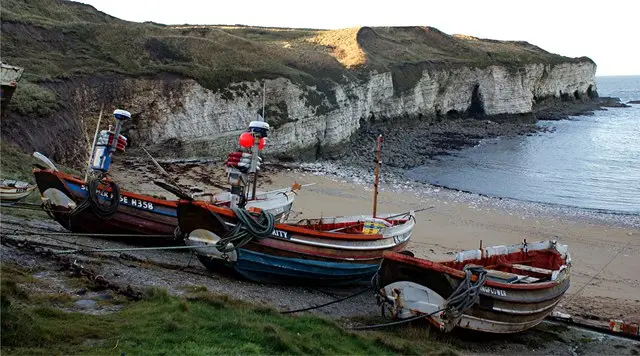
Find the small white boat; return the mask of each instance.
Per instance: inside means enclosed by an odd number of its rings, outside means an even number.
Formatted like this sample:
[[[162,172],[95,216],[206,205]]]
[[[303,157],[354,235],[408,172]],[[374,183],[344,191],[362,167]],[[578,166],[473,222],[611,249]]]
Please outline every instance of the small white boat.
[[[15,180],[6,180],[8,179],[0,181],[0,200],[3,202],[13,203],[18,202],[24,199],[34,191],[37,185],[33,185],[26,182]]]

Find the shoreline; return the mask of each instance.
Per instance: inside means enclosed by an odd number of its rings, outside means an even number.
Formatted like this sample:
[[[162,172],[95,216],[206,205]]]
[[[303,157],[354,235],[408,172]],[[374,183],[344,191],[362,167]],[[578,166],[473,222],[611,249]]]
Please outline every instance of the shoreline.
[[[598,97],[591,99],[575,99],[563,100],[556,98],[543,99],[534,104],[532,111],[528,113],[471,116],[466,114],[447,116],[430,116],[386,118],[361,119],[360,128],[339,148],[330,149],[317,155],[316,159],[337,160],[347,165],[366,166],[370,165],[374,144],[379,134],[383,136],[387,166],[398,168],[409,169],[422,165],[429,159],[449,155],[453,152],[479,144],[483,140],[492,138],[531,135],[548,131],[548,129],[537,125],[538,121],[554,121],[569,120],[575,116],[589,116],[600,110],[604,110],[608,107],[630,107],[622,103],[618,97]]]
[[[640,227],[628,225],[614,219],[605,220],[594,218],[594,214],[567,213],[564,209],[539,208],[528,202],[501,200],[437,188],[421,192],[419,187],[395,181],[383,170],[378,197],[378,212],[383,213],[397,213],[424,208],[430,208],[416,213],[417,224],[407,248],[418,257],[438,261],[451,259],[456,252],[477,248],[480,243],[484,246],[495,246],[537,241],[554,240],[568,245],[572,258],[572,284],[565,297],[555,310],[568,314],[577,319],[594,320],[604,326],[611,319],[622,319],[632,322],[640,322],[640,280],[635,271],[640,270]],[[329,216],[346,216],[371,213],[373,201],[373,181],[369,172],[358,172],[354,177],[344,170],[336,172],[320,168],[318,164],[301,169],[282,170],[272,176],[271,187],[289,186],[294,181],[300,184],[316,183],[302,189],[298,194],[292,210],[297,213],[291,220]]]
[[[506,197],[499,197],[415,181],[405,176],[401,169],[387,170],[383,164],[380,177],[380,191],[407,192],[426,198],[476,205],[482,208],[491,209],[531,216],[550,218],[562,218],[585,222],[590,222],[615,227],[636,228],[640,229],[640,214],[634,214],[604,210],[591,209],[582,207],[523,200]],[[302,163],[294,166],[277,165],[285,169],[298,170],[321,176],[334,176],[336,181],[343,180],[361,186],[368,191],[372,191],[373,183],[373,164],[368,171],[358,171],[353,168],[345,168],[328,161]]]

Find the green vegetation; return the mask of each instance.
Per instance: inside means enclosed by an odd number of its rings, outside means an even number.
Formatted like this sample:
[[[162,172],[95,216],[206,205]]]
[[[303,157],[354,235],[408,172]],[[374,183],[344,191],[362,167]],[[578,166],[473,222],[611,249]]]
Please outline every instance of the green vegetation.
[[[452,36],[430,27],[365,27],[340,30],[326,30],[248,27],[241,26],[185,25],[173,26],[122,21],[100,12],[88,5],[62,0],[4,0],[2,15],[2,53],[5,61],[26,68],[24,78],[34,82],[71,78],[75,76],[121,74],[131,76],[141,76],[171,73],[195,79],[205,87],[215,90],[229,90],[228,85],[238,81],[282,77],[312,86],[326,95],[329,103],[333,105],[329,83],[360,78],[373,71],[392,71],[395,75],[412,68],[418,69],[396,79],[408,88],[424,68],[451,68],[463,65],[481,67],[499,63],[516,68],[527,63],[556,63],[586,59],[573,59],[553,54],[525,42],[483,40],[468,36],[456,35]],[[225,97],[233,98],[233,93],[225,93]]]
[[[308,315],[284,316],[272,309],[253,305],[203,291],[199,288],[181,298],[170,296],[162,289],[150,289],[145,292],[145,298],[139,302],[126,302],[122,310],[102,315],[90,315],[59,310],[54,303],[33,292],[27,293],[26,287],[37,283],[26,270],[4,263],[2,267],[2,340],[2,353],[9,355],[88,354],[98,355],[103,354],[167,355],[186,354],[358,354],[366,355],[391,354],[452,354],[446,346],[431,343],[414,332],[404,338],[398,333],[364,332],[360,333],[348,332],[332,321]]]
[[[9,110],[14,111],[22,116],[41,117],[45,117],[50,115],[60,108],[61,104],[58,100],[55,92],[47,88],[29,82],[25,80],[20,82],[20,84],[16,89],[16,91],[9,105]]]

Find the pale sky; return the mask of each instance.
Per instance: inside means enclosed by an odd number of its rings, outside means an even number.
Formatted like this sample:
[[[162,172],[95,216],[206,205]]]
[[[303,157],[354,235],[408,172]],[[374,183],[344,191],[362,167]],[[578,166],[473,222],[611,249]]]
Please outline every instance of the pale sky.
[[[506,40],[524,40],[551,52],[572,57],[587,56],[594,60],[598,66],[597,75],[640,75],[640,20],[640,0],[601,1],[551,0],[474,0],[409,1],[405,0],[380,1],[318,0],[313,1],[273,0],[225,0],[221,1],[191,0],[166,1],[158,0],[81,0],[104,12],[122,19],[136,22],[151,21],[164,24],[236,24],[262,26],[334,29],[361,26],[431,26],[449,34],[461,33],[483,38]]]

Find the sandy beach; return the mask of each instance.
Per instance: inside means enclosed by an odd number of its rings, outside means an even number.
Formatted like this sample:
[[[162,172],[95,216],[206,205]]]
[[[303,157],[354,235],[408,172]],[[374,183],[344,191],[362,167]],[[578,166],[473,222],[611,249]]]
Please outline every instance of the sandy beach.
[[[481,239],[484,246],[520,243],[525,239],[530,242],[545,240],[555,240],[568,245],[572,259],[571,288],[555,310],[568,313],[575,317],[608,323],[611,318],[640,322],[640,216],[605,216],[557,206],[543,206],[533,203],[495,198],[431,187],[411,182],[383,169],[378,200],[378,213],[401,213],[412,209],[431,208],[416,213],[417,223],[408,248],[418,257],[440,260],[452,258],[455,252],[479,247]],[[327,216],[371,214],[373,202],[373,169],[348,170],[332,164],[315,163],[304,166],[300,169],[265,168],[260,177],[259,189],[264,191],[292,186],[294,182],[305,185],[297,195],[290,220]],[[195,165],[173,164],[167,165],[167,171],[184,186],[197,186],[208,192],[220,191],[208,184],[212,182],[226,186],[224,169],[214,164]],[[134,176],[122,167],[114,168],[114,178],[127,188],[146,194],[172,197],[168,193],[152,183],[151,177],[158,177],[157,170],[145,158],[131,159],[137,171]]]
[[[529,242],[552,239],[567,244],[573,260],[571,287],[557,309],[577,317],[606,321],[610,318],[619,318],[629,321],[640,322],[640,229],[588,221],[566,216],[536,216],[526,209],[528,203],[523,202],[521,209],[506,210],[497,199],[477,197],[468,198],[468,202],[458,202],[438,192],[429,194],[398,192],[383,183],[378,197],[378,213],[393,213],[433,206],[433,208],[416,213],[417,224],[408,247],[418,257],[424,257],[437,260],[451,258],[455,251],[478,248],[481,239],[484,246],[519,243],[525,239]],[[315,184],[303,188],[298,195],[293,210],[300,213],[292,216],[293,220],[306,217],[366,214],[371,213],[373,197],[372,184],[358,184],[339,178],[318,173],[309,173],[285,170],[272,176],[271,183],[263,188],[290,186],[294,181],[303,184]]]

